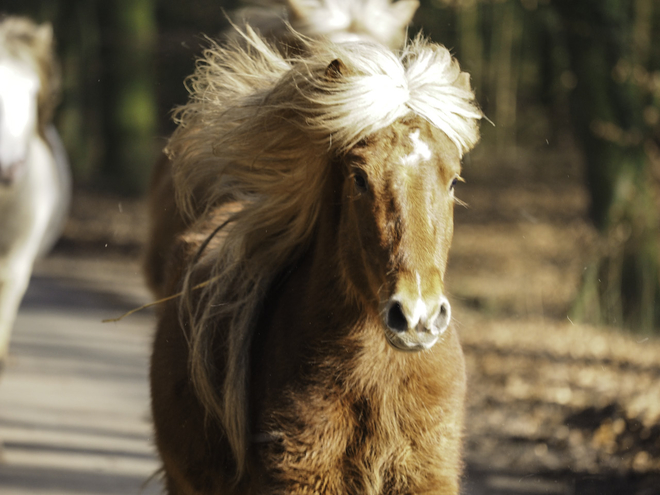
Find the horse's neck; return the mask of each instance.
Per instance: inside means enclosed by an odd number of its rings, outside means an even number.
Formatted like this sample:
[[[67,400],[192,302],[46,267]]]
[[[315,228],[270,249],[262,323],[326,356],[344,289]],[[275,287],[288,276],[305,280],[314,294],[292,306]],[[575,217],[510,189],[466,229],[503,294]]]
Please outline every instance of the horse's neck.
[[[336,227],[337,215],[331,202],[324,201],[313,239],[307,251],[294,263],[285,269],[272,286],[264,305],[264,310],[253,340],[253,363],[258,363],[258,368],[253,375],[259,382],[253,390],[259,397],[256,401],[261,402],[265,395],[273,394],[272,400],[292,381],[310,358],[310,351],[321,349],[328,351],[326,343],[336,341],[339,334],[347,332],[346,324],[358,316],[359,310],[351,305],[345,296],[338,271],[338,264]],[[269,373],[265,375],[258,371],[269,368]]]
[[[329,321],[328,325],[334,324],[332,315],[340,315],[342,323],[360,311],[359,307],[347,296],[347,289],[342,277],[339,258],[340,244],[338,233],[339,213],[336,200],[331,193],[327,193],[321,206],[314,236],[307,251],[290,270],[291,274],[287,283],[288,288],[295,297],[301,318],[313,321]]]
[[[338,236],[339,212],[335,201],[326,198],[322,205],[316,229],[315,236],[309,251],[310,262],[308,285],[307,290],[311,292],[310,299],[321,298],[331,296],[337,299],[336,304],[343,306],[346,299],[346,288],[341,279],[339,255],[340,246]]]

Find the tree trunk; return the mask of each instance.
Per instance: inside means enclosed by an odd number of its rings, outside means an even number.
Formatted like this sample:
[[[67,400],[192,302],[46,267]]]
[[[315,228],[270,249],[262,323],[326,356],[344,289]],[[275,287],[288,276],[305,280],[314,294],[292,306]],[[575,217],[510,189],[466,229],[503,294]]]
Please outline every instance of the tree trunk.
[[[99,8],[97,1],[72,1],[52,3],[56,8],[55,24],[57,37],[57,42],[61,56],[63,79],[63,100],[57,115],[56,123],[68,151],[73,174],[77,183],[89,183],[98,172],[98,166],[105,154],[104,150],[105,142],[103,133],[101,105],[103,97],[99,82],[101,77]]]
[[[457,20],[458,30],[457,40],[459,44],[461,67],[470,74],[472,85],[477,93],[477,101],[482,94],[483,90],[482,83],[483,61],[483,45],[480,12],[479,6],[475,0],[461,4],[457,8]]]
[[[156,118],[155,51],[157,39],[157,31],[155,17],[155,2],[151,0],[116,0],[106,3],[102,13],[105,18],[102,25],[104,42],[103,57],[106,70],[104,78],[104,114],[107,140],[106,153],[101,170],[107,185],[118,190],[134,193],[144,192],[148,182],[149,172],[156,155]]]
[[[648,95],[634,75],[638,71],[633,51],[634,10],[628,0],[556,0],[554,4],[564,21],[572,69],[578,80],[571,96],[571,112],[574,127],[585,156],[588,186],[591,196],[591,217],[603,236],[600,251],[586,270],[581,291],[573,315],[587,321],[648,330],[658,324],[660,311],[658,198],[656,183],[651,173],[649,157],[645,151],[649,130],[644,127],[643,112]]]
[[[516,132],[517,98],[520,67],[520,45],[522,34],[522,24],[518,5],[514,2],[504,2],[493,5],[493,22],[491,52],[490,75],[491,82],[490,88],[495,100],[495,110],[494,117],[496,144],[499,152],[508,151],[515,154],[516,148]]]

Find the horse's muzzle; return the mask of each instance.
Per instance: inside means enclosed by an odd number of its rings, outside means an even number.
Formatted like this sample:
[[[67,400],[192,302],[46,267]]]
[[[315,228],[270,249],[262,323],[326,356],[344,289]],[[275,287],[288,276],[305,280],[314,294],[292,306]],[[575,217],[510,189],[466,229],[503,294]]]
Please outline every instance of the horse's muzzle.
[[[430,349],[447,329],[451,318],[451,307],[446,297],[442,296],[435,312],[429,315],[425,311],[426,307],[420,308],[419,301],[413,309],[408,308],[400,301],[394,298],[387,304],[383,315],[386,337],[389,343],[398,350],[412,352]]]

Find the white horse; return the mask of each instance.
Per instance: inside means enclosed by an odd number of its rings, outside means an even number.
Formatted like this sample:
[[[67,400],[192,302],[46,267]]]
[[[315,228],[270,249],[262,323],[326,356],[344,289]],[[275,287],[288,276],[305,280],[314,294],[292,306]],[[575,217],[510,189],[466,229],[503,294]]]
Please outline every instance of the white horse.
[[[376,41],[392,49],[398,49],[402,47],[407,36],[407,28],[419,6],[419,0],[253,0],[253,5],[239,10],[233,17],[238,24],[244,22],[260,32],[264,36],[279,43],[295,42],[295,38],[287,27],[287,23],[298,33],[311,38],[326,38],[336,43],[365,40]]]
[[[58,69],[53,50],[53,34],[50,24],[37,25],[27,18],[7,17],[0,21],[0,368],[7,357],[11,331],[22,299],[28,285],[35,259],[49,250],[61,234],[68,211],[71,193],[71,177],[65,150],[51,122],[53,111],[59,98],[60,82]]]

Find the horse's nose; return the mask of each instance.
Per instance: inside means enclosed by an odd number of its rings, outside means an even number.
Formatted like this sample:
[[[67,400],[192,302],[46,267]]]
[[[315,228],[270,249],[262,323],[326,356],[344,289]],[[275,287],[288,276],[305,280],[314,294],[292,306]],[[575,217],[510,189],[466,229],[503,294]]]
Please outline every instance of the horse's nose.
[[[395,299],[390,302],[386,314],[386,325],[393,331],[399,333],[408,331],[410,329],[420,332],[442,333],[446,328],[450,320],[451,312],[451,308],[449,302],[446,297],[441,296],[437,309],[429,316],[427,306],[421,300],[417,300],[414,307],[411,309],[406,308],[404,303]]]
[[[445,296],[442,296],[440,301],[439,308],[435,321],[435,326],[440,333],[444,332],[448,327],[451,320],[451,307],[449,302]]]
[[[436,304],[429,306],[421,298],[408,304],[403,299],[393,298],[387,305],[384,317],[384,322],[389,331],[388,338],[395,347],[405,350],[414,350],[430,348],[436,342],[438,337],[447,329],[451,318],[451,307],[446,297],[442,295]]]
[[[408,329],[409,326],[408,321],[403,311],[401,303],[397,301],[393,301],[390,305],[388,311],[387,309],[386,322],[387,326],[392,330],[399,333],[404,332]]]

